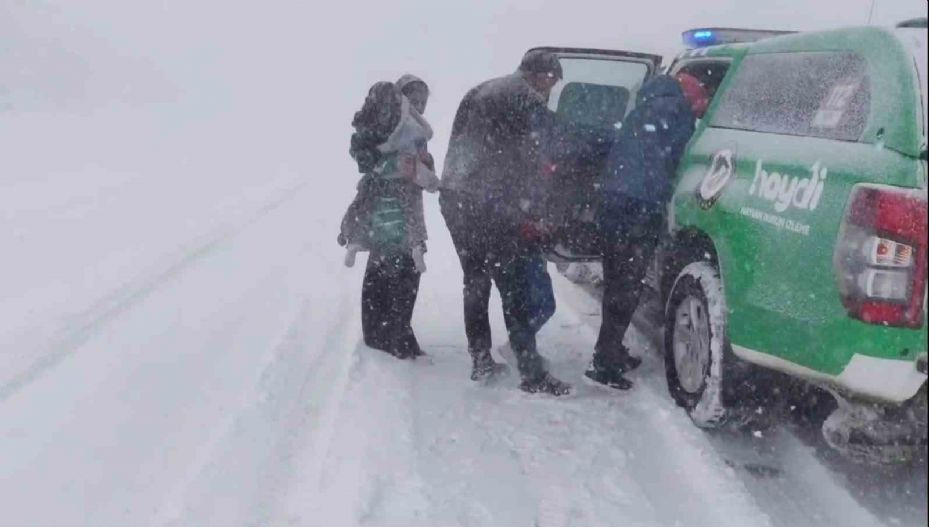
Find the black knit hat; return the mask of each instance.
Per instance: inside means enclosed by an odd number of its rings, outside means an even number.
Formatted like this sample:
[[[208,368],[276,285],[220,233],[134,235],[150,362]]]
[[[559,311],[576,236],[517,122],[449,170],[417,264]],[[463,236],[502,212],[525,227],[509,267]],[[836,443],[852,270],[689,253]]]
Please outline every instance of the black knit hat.
[[[543,74],[551,74],[560,80],[563,76],[562,68],[556,55],[550,52],[543,50],[531,50],[524,55],[519,67],[519,71],[524,73]]]

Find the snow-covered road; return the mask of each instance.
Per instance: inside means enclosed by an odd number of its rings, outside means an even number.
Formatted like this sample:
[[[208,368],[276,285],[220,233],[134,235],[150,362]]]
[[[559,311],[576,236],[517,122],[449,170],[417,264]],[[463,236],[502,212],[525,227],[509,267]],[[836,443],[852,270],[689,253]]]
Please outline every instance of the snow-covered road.
[[[637,377],[637,389],[625,395],[582,383],[581,373],[590,356],[599,320],[597,304],[586,293],[559,277],[555,281],[560,310],[539,337],[556,373],[577,385],[577,394],[567,399],[536,398],[517,391],[515,378],[492,386],[477,386],[467,380],[468,361],[459,330],[451,332],[446,311],[427,307],[457,304],[458,288],[445,287],[433,294],[417,319],[422,341],[432,354],[432,364],[402,364],[362,347],[355,351],[351,376],[324,464],[304,472],[301,482],[292,488],[284,510],[292,524],[407,526],[674,526],[744,526],[917,525],[925,522],[925,466],[881,476],[869,468],[828,465],[814,448],[803,443],[787,428],[752,434],[710,435],[696,429],[667,396],[661,365],[648,338],[639,332],[630,342],[649,359]],[[865,482],[849,483],[846,476],[871,472]],[[869,499],[871,493],[884,493],[882,500]],[[502,322],[497,318],[496,335],[502,335]]]
[[[425,77],[434,91],[427,114],[437,134],[430,146],[440,165],[457,103],[476,82],[511,71],[526,48],[547,44],[676,53],[681,29],[705,25],[811,28],[860,23],[867,6],[797,0],[748,5],[737,0],[707,0],[696,7],[674,0],[629,5],[599,0],[434,2],[410,0],[329,5],[292,1],[257,3],[214,0],[146,2],[41,0],[0,2],[0,326],[0,526],[298,526],[321,527],[868,526],[927,525],[926,465],[886,472],[851,465],[824,448],[816,432],[789,425],[760,434],[709,434],[696,429],[668,397],[650,334],[645,330],[630,343],[647,358],[630,393],[615,393],[580,383],[599,322],[599,306],[586,292],[555,276],[558,311],[539,339],[557,374],[576,384],[577,394],[559,400],[522,394],[514,377],[488,387],[470,383],[461,309],[461,273],[434,198],[427,198],[427,220],[432,238],[413,326],[432,361],[400,362],[360,345],[359,297],[363,263],[346,270],[334,237],[357,175],[347,153],[350,118],[371,83],[411,71]],[[491,314],[498,345],[505,338],[498,300]],[[903,17],[877,13],[887,23]]]
[[[633,339],[647,359],[633,392],[622,394],[582,384],[580,373],[589,357],[598,321],[596,302],[580,289],[556,276],[559,310],[539,339],[556,372],[577,385],[577,394],[563,400],[520,393],[513,378],[488,387],[470,383],[460,311],[460,271],[435,207],[428,211],[433,240],[414,325],[432,362],[403,363],[361,346],[357,300],[361,269],[345,270],[328,231],[331,221],[313,217],[322,197],[300,181],[242,188],[249,206],[231,207],[210,233],[182,236],[152,265],[123,273],[131,277],[43,333],[26,331],[19,354],[5,366],[0,403],[0,525],[88,525],[541,526],[915,525],[925,522],[925,472],[867,477],[856,467],[840,469],[786,429],[758,436],[713,436],[695,429],[665,394],[660,364],[644,334]],[[495,336],[503,336],[499,306],[494,308]]]
[[[274,367],[299,367],[306,373],[312,350],[327,349],[325,332],[299,333],[300,325],[313,320],[313,328],[338,328],[348,312],[348,298],[337,289],[315,290],[315,278],[305,271],[319,248],[286,232],[285,228],[306,219],[304,205],[292,191],[271,193],[265,202],[244,214],[232,214],[227,223],[208,235],[177,243],[184,248],[152,269],[145,269],[50,330],[48,342],[20,339],[15,362],[5,365],[0,404],[0,490],[4,503],[0,523],[12,525],[135,524],[166,515],[213,458],[246,413],[248,405],[261,401],[264,379],[275,374]],[[262,468],[276,449],[258,444],[237,451],[236,465]],[[291,364],[284,355],[297,339],[300,343],[300,356]],[[258,482],[253,472],[236,479],[243,486]],[[283,406],[297,399],[297,393],[284,394]],[[258,459],[252,464],[241,455],[246,454]],[[25,355],[32,361],[20,368]]]

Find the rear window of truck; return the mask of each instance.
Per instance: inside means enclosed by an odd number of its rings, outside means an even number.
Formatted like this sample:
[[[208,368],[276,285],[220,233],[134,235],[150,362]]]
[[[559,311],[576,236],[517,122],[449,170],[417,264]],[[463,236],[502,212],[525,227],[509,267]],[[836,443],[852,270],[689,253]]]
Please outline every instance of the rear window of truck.
[[[722,95],[711,126],[776,134],[818,137],[848,141],[858,141],[866,125],[870,109],[870,84],[865,60],[853,53],[839,52],[799,52],[750,55],[743,60],[730,87]]]

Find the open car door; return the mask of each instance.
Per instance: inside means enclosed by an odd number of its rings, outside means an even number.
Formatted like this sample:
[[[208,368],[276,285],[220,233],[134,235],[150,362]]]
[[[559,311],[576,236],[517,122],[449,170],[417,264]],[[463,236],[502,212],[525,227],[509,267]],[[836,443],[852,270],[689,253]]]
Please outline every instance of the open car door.
[[[562,134],[571,136],[543,138],[543,179],[549,217],[560,227],[548,255],[549,259],[557,262],[598,260],[601,254],[595,221],[599,198],[599,182],[609,148],[624,118],[633,107],[639,90],[647,79],[658,72],[662,59],[660,55],[621,51],[571,48],[538,48],[553,53],[558,57],[563,70],[563,79],[553,88],[548,106],[570,124]]]

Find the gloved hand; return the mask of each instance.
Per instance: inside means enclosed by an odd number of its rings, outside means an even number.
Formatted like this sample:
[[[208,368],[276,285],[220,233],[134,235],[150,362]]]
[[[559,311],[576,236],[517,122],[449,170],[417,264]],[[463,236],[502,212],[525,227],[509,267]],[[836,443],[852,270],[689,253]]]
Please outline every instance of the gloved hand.
[[[539,220],[528,220],[521,225],[520,230],[520,236],[524,241],[538,243],[544,243],[551,239],[554,233],[554,229],[552,225]]]
[[[432,154],[426,151],[421,152],[419,157],[421,162],[431,171],[435,172],[435,162]]]

